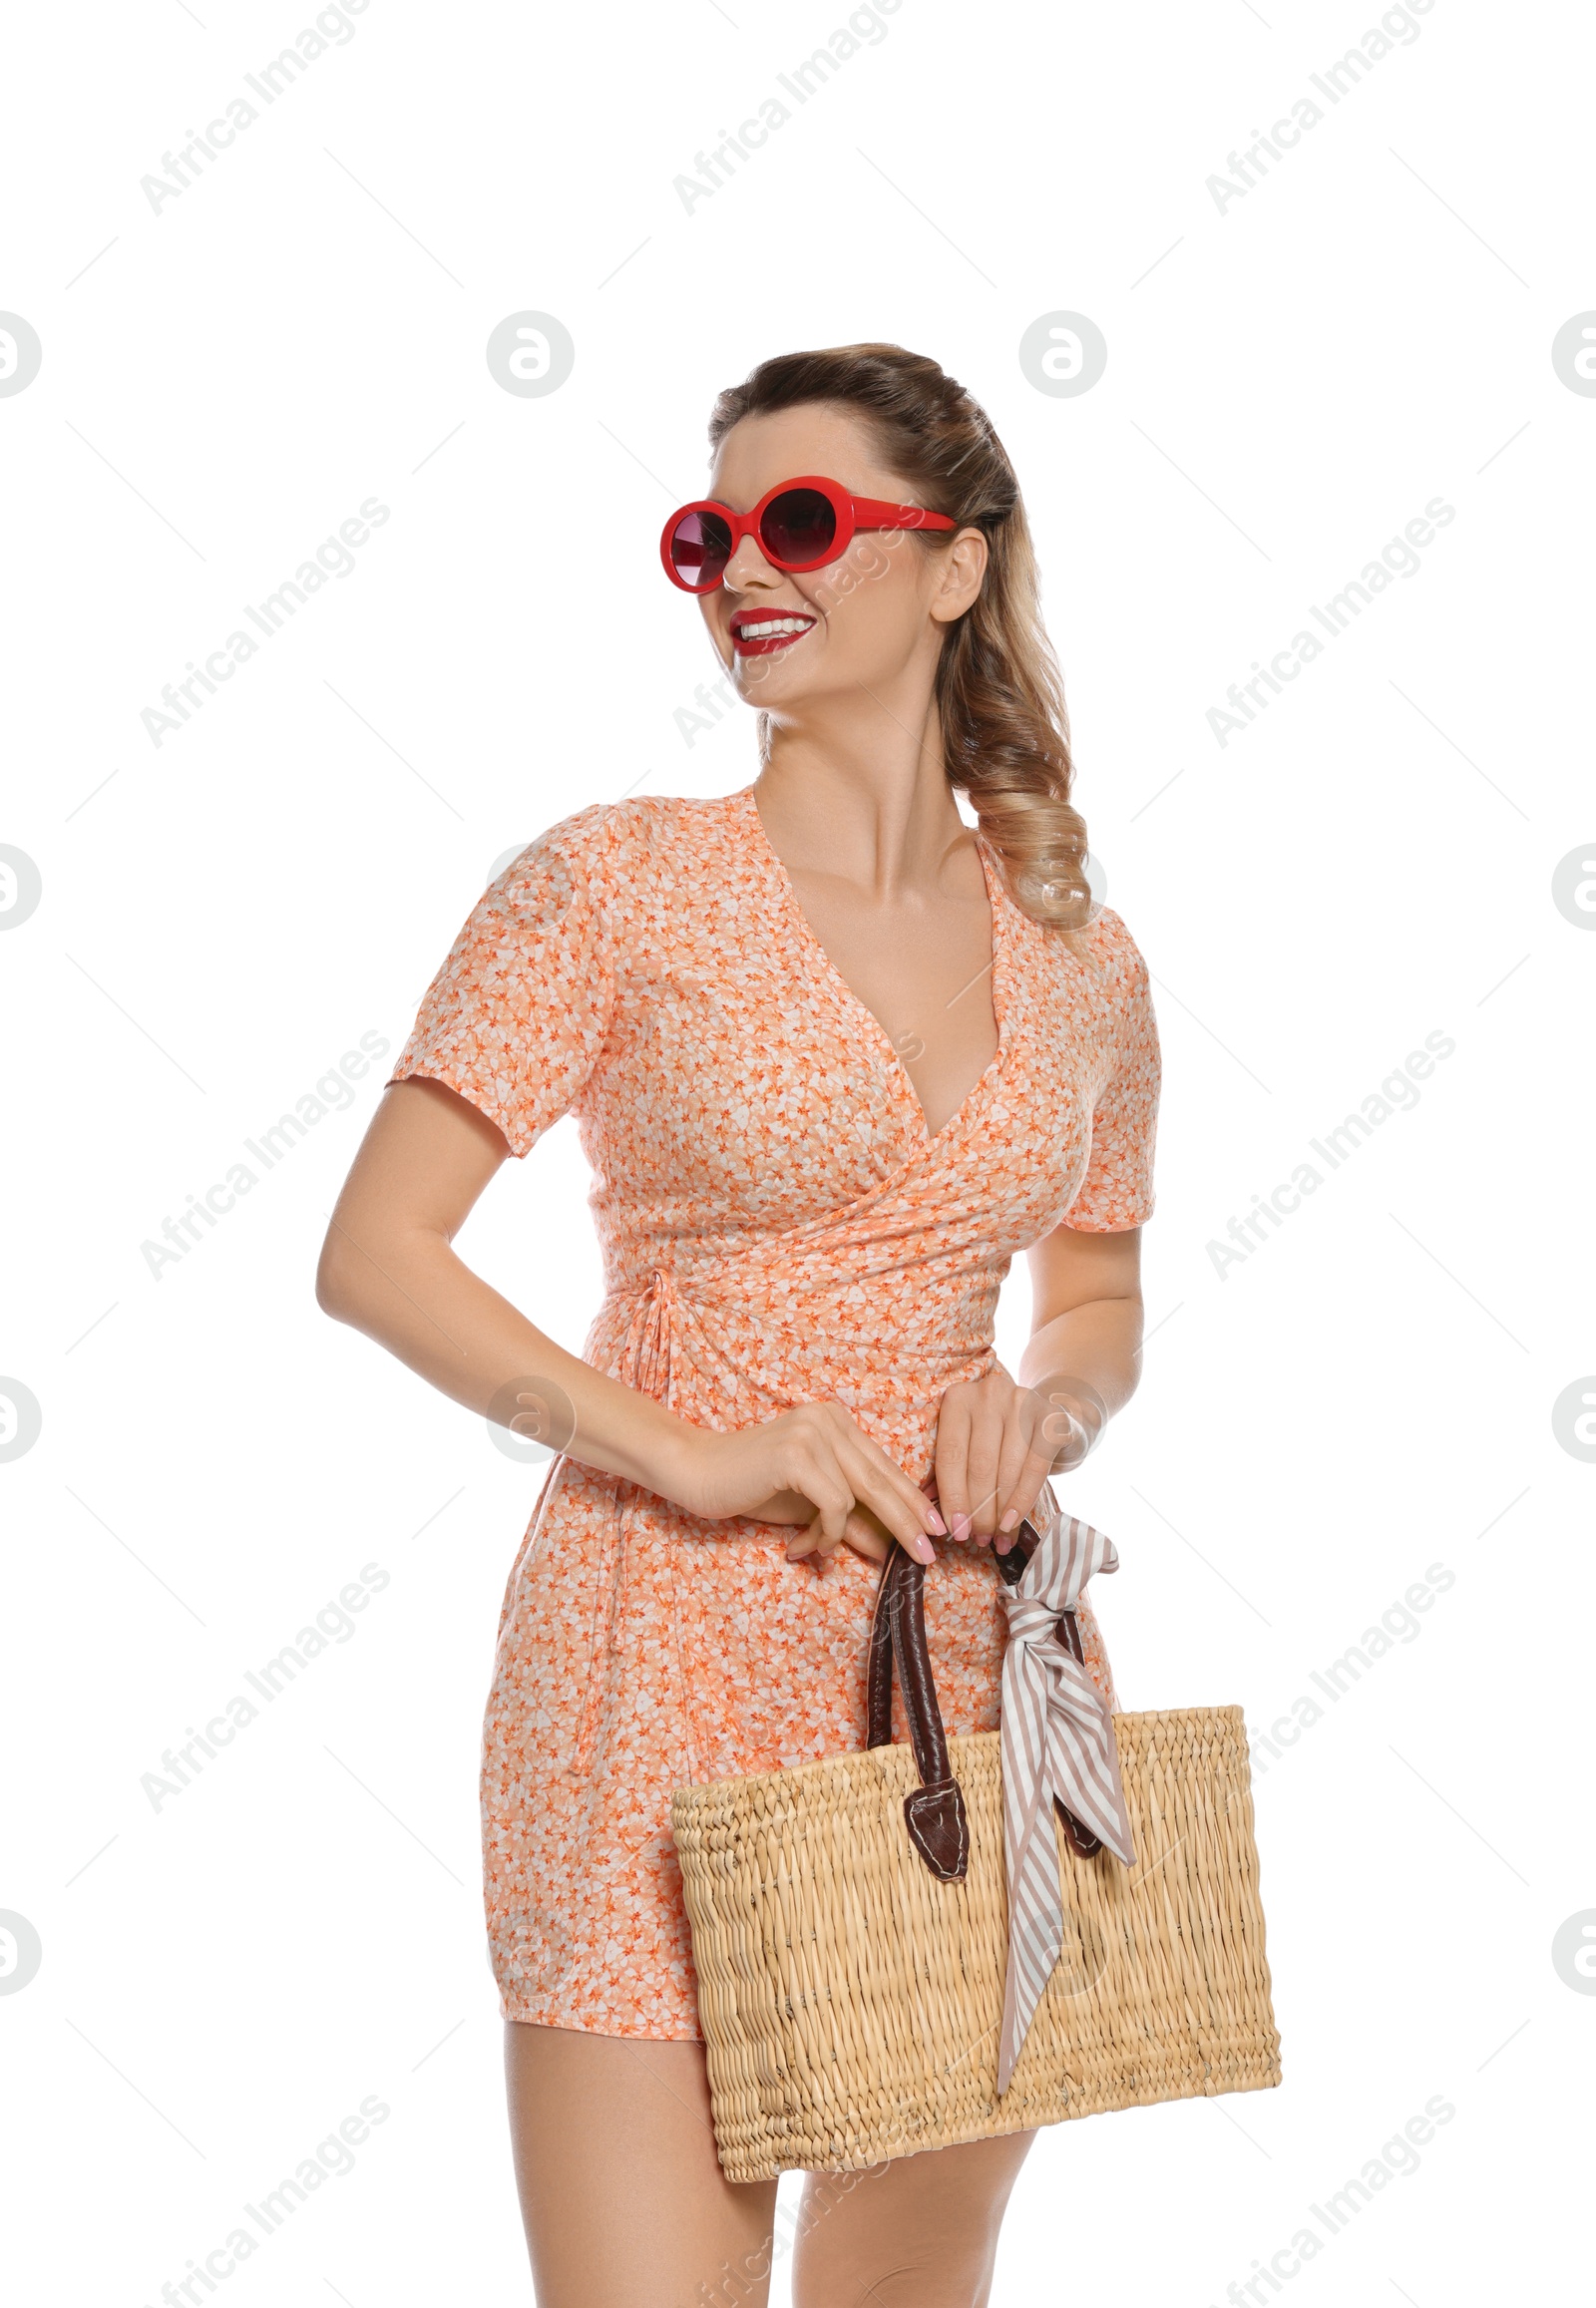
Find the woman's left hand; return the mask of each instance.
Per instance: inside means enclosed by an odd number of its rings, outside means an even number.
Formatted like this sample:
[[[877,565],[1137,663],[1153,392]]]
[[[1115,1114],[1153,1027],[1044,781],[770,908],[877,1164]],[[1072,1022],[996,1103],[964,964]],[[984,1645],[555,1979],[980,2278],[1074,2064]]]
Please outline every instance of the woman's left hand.
[[[1020,1385],[997,1361],[982,1379],[953,1385],[944,1393],[939,1420],[935,1466],[938,1505],[955,1540],[993,1541],[999,1553],[1006,1553],[1021,1520],[1030,1513],[1048,1476],[1079,1461],[1089,1447],[1088,1427],[1073,1411],[1065,1393],[1045,1394]]]

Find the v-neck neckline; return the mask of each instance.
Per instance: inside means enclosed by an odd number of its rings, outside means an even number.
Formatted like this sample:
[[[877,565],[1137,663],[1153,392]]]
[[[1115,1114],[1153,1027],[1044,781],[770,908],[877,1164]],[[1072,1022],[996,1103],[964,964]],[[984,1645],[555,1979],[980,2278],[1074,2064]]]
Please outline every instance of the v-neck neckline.
[[[950,1140],[996,1078],[1006,1057],[1010,1038],[1006,892],[979,829],[972,829],[987,888],[992,926],[992,1002],[998,1043],[993,1059],[940,1130],[931,1131],[924,1108],[901,1055],[883,1023],[848,983],[811,924],[786,867],[769,839],[750,784],[728,798],[734,806],[739,805],[745,828],[817,975],[825,982],[836,1004],[861,1022],[889,1059],[889,1073],[916,1122],[919,1141],[926,1149]]]

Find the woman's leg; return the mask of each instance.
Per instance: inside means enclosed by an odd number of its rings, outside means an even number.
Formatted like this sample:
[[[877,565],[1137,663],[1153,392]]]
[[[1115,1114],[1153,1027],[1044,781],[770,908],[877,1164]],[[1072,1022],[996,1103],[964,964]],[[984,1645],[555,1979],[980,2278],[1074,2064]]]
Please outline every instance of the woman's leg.
[[[521,2023],[506,2026],[506,2066],[512,2144],[539,2308],[766,2308],[776,2193],[775,2183],[733,2184],[724,2178],[715,2150],[703,2046],[695,2043],[601,2036]]]
[[[853,2173],[809,2174],[801,2201],[794,2264],[793,2308],[987,2308],[1001,2220],[1016,2176],[1035,2134],[1028,2130],[896,2159],[879,2169]]]

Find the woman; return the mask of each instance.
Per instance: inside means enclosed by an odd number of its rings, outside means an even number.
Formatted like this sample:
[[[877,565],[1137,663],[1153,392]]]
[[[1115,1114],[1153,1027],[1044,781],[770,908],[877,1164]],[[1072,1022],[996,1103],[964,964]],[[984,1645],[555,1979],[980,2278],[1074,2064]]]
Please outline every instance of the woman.
[[[1079,1456],[1136,1384],[1141,1327],[1138,1229],[1149,1214],[1160,1057],[1144,962],[1121,921],[1090,900],[1057,674],[1039,623],[1029,536],[1011,468],[982,411],[935,363],[886,344],[773,358],[716,403],[710,499],[666,526],[665,573],[691,592],[741,698],[760,707],[759,776],[728,798],[632,800],[578,809],[525,850],[479,902],[437,975],[339,1201],[318,1276],[318,1299],[470,1409],[545,1435],[559,1451],[508,1583],[486,1725],[482,1787],[489,1945],[501,1994],[518,2179],[541,2308],[645,2308],[765,2300],[776,2190],[724,2180],[713,2140],[686,1920],[667,1819],[671,1788],[863,1747],[865,1644],[880,1567],[895,1544],[926,1560],[928,1639],[950,1733],[995,1728],[1003,1637],[993,1562],[1052,1471]],[[798,2308],[966,2308],[988,2300],[998,2222],[1031,2135],[1019,2133],[807,2180],[792,2276]],[[449,1245],[494,1173],[570,1109],[580,1116],[607,1289],[581,1359],[565,1351],[460,1262]],[[1016,1377],[997,1363],[991,1339],[999,1284],[1016,1249],[1029,1252],[1034,1330]],[[1090,1610],[1081,1619],[1090,1673],[1115,1704]]]

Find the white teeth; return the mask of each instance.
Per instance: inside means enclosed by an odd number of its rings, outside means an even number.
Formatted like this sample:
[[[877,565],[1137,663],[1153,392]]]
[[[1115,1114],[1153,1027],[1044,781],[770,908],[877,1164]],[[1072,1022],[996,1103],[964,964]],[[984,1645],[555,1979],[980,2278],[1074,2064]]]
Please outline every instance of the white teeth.
[[[740,625],[738,629],[739,638],[746,640],[807,631],[815,620],[811,618],[785,617],[755,623],[751,622]]]

